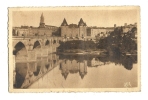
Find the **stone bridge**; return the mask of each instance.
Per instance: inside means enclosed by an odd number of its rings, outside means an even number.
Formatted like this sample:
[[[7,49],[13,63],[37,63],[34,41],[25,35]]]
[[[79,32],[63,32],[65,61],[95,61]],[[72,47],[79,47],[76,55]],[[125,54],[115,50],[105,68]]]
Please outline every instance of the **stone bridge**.
[[[59,42],[64,40],[62,40],[62,37],[56,37],[40,36],[34,36],[30,37],[32,36],[27,37],[19,36],[13,36],[13,44],[12,42],[13,48],[13,55],[17,55],[16,56],[19,54],[25,56],[27,56],[28,61],[29,60],[36,59],[36,55],[38,57],[42,56],[46,56],[51,53],[56,52],[56,48],[60,45]],[[25,51],[21,52],[19,51],[22,51],[22,49]]]

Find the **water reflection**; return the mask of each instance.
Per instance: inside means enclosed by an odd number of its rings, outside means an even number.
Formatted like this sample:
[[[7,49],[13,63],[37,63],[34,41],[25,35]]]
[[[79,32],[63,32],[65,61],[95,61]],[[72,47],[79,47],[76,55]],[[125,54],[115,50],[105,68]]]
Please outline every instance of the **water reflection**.
[[[106,66],[104,65],[114,64],[114,66],[122,66],[126,69],[128,70],[132,70],[134,62],[135,63],[137,63],[137,56],[116,55],[103,57],[92,55],[60,55],[52,54],[47,57],[41,57],[36,60],[38,61],[30,62],[17,62],[16,65],[14,75],[15,76],[14,81],[14,88],[28,88],[31,84],[35,82],[42,77],[44,77],[45,74],[50,73],[51,70],[58,66],[59,66],[58,70],[59,68],[60,73],[64,80],[68,80],[67,79],[70,74],[79,74],[81,80],[85,79],[85,78],[88,74],[89,73],[88,68],[96,68],[100,66]]]
[[[58,55],[54,54],[50,54],[52,55],[49,55],[49,57],[43,57],[37,58],[37,61],[33,62],[17,62],[15,66],[16,66],[15,69],[14,76],[15,74],[14,83],[14,88],[26,88],[38,79],[51,70],[59,64],[59,59]]]
[[[133,64],[136,63],[137,63],[137,56],[135,55],[131,56],[121,55],[116,56],[118,55],[108,56],[103,57],[92,55],[60,55],[60,59],[63,60],[65,60],[65,63],[68,59],[69,60],[71,61],[71,65],[73,61],[76,60],[76,62],[82,62],[80,63],[84,62],[82,63],[86,62],[86,64],[83,64],[89,67],[96,67],[104,65],[111,63],[114,63],[116,65],[121,65],[125,67],[126,69],[131,70],[133,68]],[[69,64],[68,62],[67,65]]]
[[[111,62],[115,64],[116,65],[120,65],[124,66],[124,68],[128,69],[126,70],[131,70],[133,68],[133,64],[136,63],[137,63],[137,56],[135,55],[131,56],[121,55],[112,55],[114,56],[110,56],[103,58],[105,57],[98,57],[99,60],[105,63],[107,62]]]
[[[79,73],[79,74],[82,80],[87,73],[87,61],[86,60],[82,61],[72,60],[65,60],[67,59],[63,60],[62,64],[61,62],[60,64],[60,68],[62,76],[66,79],[69,73],[72,74]]]

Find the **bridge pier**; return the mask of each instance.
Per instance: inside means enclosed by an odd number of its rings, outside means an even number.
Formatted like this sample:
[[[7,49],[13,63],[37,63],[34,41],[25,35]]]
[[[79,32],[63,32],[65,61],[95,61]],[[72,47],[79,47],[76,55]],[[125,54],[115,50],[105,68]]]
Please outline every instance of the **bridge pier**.
[[[52,51],[52,47],[51,45],[48,49],[48,53],[50,54],[54,51]]]
[[[56,46],[55,44],[52,48],[52,52],[55,53],[56,51]]]
[[[41,57],[42,55],[42,50],[43,49],[39,48],[34,50],[35,52],[37,57]]]
[[[36,61],[37,55],[36,57],[36,52],[32,50],[33,51],[28,51],[28,59],[26,60],[31,61]]]
[[[33,45],[30,45],[26,46],[27,50],[29,51],[33,50]]]
[[[40,56],[48,56],[49,52],[48,54],[48,48],[42,48],[42,55]]]
[[[48,59],[49,65],[50,63],[50,68],[52,68],[53,67],[53,63],[52,54],[49,54]]]

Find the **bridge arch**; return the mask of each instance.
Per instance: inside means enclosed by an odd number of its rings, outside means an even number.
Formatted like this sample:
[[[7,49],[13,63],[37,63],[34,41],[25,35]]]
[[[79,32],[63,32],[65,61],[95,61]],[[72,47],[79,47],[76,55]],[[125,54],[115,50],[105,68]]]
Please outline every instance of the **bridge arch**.
[[[53,44],[54,44],[58,41],[55,40],[53,40]]]
[[[50,45],[50,41],[48,40],[46,40],[45,45],[45,46]]]
[[[37,48],[41,48],[42,47],[40,42],[38,40],[34,42],[33,49]]]
[[[59,43],[61,43],[62,42],[59,38]]]
[[[14,55],[19,55],[17,54],[22,55],[27,55],[27,49],[24,43],[20,41],[16,43],[14,47],[13,54]]]
[[[34,73],[33,71],[34,75],[34,76],[38,76],[40,72],[41,66],[37,66],[37,69]]]
[[[50,64],[46,64],[45,66],[47,70],[50,68]]]

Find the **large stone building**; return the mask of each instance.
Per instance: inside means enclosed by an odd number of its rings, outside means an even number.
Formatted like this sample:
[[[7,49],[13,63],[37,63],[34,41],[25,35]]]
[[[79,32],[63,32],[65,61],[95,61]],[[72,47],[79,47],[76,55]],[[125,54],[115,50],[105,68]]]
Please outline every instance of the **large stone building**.
[[[106,37],[108,36],[110,32],[114,31],[114,27],[87,27],[86,23],[85,23],[81,17],[80,22],[79,20],[78,24],[69,24],[69,26],[65,18],[64,19],[61,25],[61,35],[62,37],[73,38],[73,39],[78,37],[79,39],[81,38],[90,39],[94,40],[92,39],[96,39],[96,36],[102,37]]]
[[[109,36],[110,32],[114,31],[114,27],[90,27],[88,28],[87,29],[87,37],[96,38],[96,36],[102,37],[106,37]]]
[[[65,18],[64,19],[61,25],[61,36],[64,37],[73,37],[71,38],[76,37],[85,37],[87,35],[87,31],[85,30],[87,30],[87,26],[85,22],[84,22],[82,18],[80,20],[78,23],[78,25],[76,24],[69,24],[69,26]]]
[[[13,36],[44,36],[42,35],[51,36],[59,34],[57,35],[61,34],[59,33],[60,31],[59,32],[59,27],[49,25],[45,25],[43,13],[42,12],[40,19],[39,27],[28,26],[14,27],[13,28]]]
[[[137,28],[137,23],[133,24],[126,25],[128,24],[126,23],[125,22],[124,26],[120,26],[116,26],[116,24],[114,24],[114,27],[95,27],[97,26],[93,27],[88,27],[87,30],[87,35],[88,39],[90,36],[93,40],[93,38],[98,38],[96,39],[101,38],[107,37],[111,34],[110,33],[114,31],[114,30],[119,28],[120,29],[122,27],[123,31],[123,33],[127,33],[131,31],[133,28]],[[133,34],[135,37],[136,34],[137,33]]]

